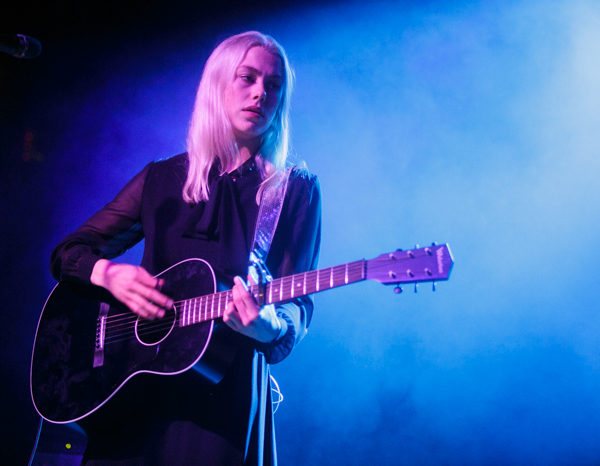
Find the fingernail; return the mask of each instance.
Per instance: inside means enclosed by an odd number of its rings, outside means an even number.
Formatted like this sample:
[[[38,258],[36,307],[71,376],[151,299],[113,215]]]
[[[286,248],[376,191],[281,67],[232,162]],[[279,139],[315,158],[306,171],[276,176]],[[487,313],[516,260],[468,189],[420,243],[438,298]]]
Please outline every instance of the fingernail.
[[[247,287],[244,281],[241,277],[237,276],[234,277],[234,282],[240,285],[245,289],[247,289]]]

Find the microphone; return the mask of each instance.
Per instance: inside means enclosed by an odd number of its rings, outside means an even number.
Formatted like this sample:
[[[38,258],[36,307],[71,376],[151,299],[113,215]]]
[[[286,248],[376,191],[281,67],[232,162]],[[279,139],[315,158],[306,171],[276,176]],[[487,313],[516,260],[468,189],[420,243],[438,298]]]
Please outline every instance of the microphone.
[[[37,39],[23,34],[2,34],[0,37],[0,52],[3,52],[17,58],[27,58],[25,59],[35,58],[40,55],[42,48],[41,44]]]

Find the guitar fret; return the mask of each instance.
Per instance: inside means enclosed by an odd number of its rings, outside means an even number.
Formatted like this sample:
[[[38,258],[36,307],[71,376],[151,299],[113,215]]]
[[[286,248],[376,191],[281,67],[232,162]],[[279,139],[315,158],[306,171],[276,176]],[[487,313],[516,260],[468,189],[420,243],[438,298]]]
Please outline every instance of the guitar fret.
[[[310,294],[310,292],[317,291],[318,285],[318,281],[317,276],[318,278],[318,272],[316,271],[311,271],[306,273],[307,279],[309,283],[310,287],[307,287],[307,290]],[[316,281],[314,280],[317,279]]]
[[[317,292],[349,284],[364,279],[365,269],[365,260],[361,260],[332,267],[304,272],[276,279],[268,283],[264,298],[266,305],[308,295]],[[179,319],[180,326],[187,326],[202,322],[216,319],[223,316],[229,303],[233,298],[231,290],[182,301]],[[252,286],[251,293],[256,294],[258,287]]]

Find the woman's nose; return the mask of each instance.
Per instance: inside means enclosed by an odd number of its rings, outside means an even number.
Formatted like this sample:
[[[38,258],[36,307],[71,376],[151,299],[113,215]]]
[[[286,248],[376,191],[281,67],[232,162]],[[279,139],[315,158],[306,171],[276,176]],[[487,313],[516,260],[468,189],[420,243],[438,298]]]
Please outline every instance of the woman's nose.
[[[257,84],[253,90],[254,96],[254,98],[261,101],[265,99],[266,97],[267,92],[265,88],[262,84],[258,83]]]

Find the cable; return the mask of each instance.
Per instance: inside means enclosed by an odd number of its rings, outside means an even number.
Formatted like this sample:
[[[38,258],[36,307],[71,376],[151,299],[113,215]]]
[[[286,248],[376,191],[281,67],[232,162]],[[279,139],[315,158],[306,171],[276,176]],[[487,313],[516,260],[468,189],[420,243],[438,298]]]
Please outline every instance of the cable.
[[[38,430],[33,448],[30,457],[28,464],[28,466],[32,466],[35,455],[38,445],[40,437],[43,422],[43,418],[40,417],[39,425]]]
[[[278,397],[272,401],[273,414],[275,414],[284,398],[279,386],[275,378],[270,373],[271,385],[272,383],[271,387],[272,397],[275,393]]]

